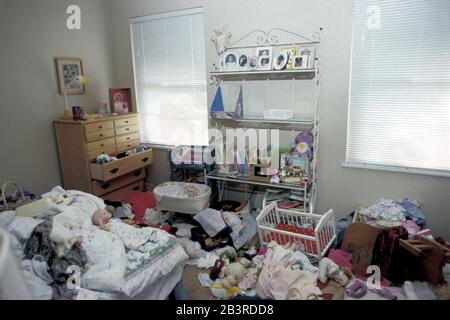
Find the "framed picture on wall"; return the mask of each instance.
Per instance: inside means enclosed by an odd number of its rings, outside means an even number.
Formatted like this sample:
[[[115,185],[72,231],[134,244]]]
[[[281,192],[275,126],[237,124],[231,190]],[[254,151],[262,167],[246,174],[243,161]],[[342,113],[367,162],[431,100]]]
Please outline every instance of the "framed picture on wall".
[[[109,90],[110,102],[110,106],[111,112],[117,113],[120,114],[126,114],[132,111],[131,89],[129,88],[113,88]]]
[[[82,59],[76,58],[59,57],[55,59],[57,74],[59,93],[63,96],[66,86],[74,80],[78,76],[83,75],[83,66]],[[81,84],[72,84],[67,90],[67,95],[79,95],[85,93],[85,86]]]

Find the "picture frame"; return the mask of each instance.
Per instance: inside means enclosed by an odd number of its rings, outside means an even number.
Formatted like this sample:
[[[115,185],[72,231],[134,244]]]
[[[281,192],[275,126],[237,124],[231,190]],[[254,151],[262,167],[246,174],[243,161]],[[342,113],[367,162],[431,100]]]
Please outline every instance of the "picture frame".
[[[288,65],[287,63],[286,69],[293,69],[293,65],[294,57],[297,56],[297,47],[295,46],[290,46],[282,49],[281,51],[289,53],[288,54],[289,58]]]
[[[309,56],[307,55],[297,55],[299,56],[295,56],[293,60],[293,69],[299,70],[300,69],[308,69],[309,67]]]
[[[238,63],[240,72],[241,71],[247,71],[249,69],[249,65],[250,59],[248,55],[244,53],[243,53],[239,55]]]
[[[316,48],[313,46],[309,46],[307,47],[299,47],[297,51],[297,55],[300,56],[308,56],[308,61],[306,70],[307,69],[314,69],[316,56]]]
[[[255,71],[253,70],[257,70],[258,66],[258,59],[255,57],[250,57],[249,59],[248,66],[248,70]]]
[[[282,51],[274,58],[273,65],[273,69],[278,71],[281,70],[285,69],[290,60],[289,58],[289,54],[287,52],[283,51]]]
[[[111,112],[119,114],[127,114],[133,110],[132,107],[131,88],[114,88],[110,89],[109,88],[110,106]]]
[[[59,93],[60,95],[64,95],[64,92],[67,84],[69,84],[76,77],[84,74],[83,66],[83,62],[81,58],[67,57],[56,57],[55,62],[57,73],[57,77]],[[68,88],[66,95],[83,95],[86,91],[85,86],[81,84],[77,85],[74,85]]]
[[[256,50],[256,55],[258,58],[262,56],[268,56],[272,57],[272,47],[257,47]]]
[[[239,70],[238,55],[237,53],[233,52],[225,52],[223,56],[223,70],[226,71],[235,71]]]
[[[258,60],[258,70],[264,71],[268,71],[272,69],[272,57],[270,56],[260,56]]]
[[[256,49],[256,54],[258,61],[258,65],[257,69],[260,70],[264,71],[268,71],[272,69],[272,47],[259,47],[257,48]]]

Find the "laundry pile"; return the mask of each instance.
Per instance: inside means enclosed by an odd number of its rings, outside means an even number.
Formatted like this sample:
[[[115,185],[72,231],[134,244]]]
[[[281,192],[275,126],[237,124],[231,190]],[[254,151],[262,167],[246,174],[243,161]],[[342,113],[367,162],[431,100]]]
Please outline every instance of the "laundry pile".
[[[420,203],[416,200],[402,199],[397,201],[390,199],[380,199],[369,207],[365,208],[364,207],[359,209],[359,217],[360,221],[366,223],[379,227],[397,227],[402,226],[409,230],[410,234],[415,234],[421,230],[425,226],[426,220],[424,215],[420,209]]]

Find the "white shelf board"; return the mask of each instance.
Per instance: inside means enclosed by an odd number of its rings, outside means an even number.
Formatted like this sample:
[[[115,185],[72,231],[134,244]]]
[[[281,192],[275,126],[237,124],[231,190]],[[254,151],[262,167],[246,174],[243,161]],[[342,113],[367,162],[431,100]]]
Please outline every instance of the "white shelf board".
[[[218,78],[225,81],[254,80],[289,80],[296,79],[294,80],[305,79],[312,79],[315,77],[316,73],[315,69],[301,69],[297,70],[284,70],[276,71],[278,70],[262,71],[211,71],[210,75]]]

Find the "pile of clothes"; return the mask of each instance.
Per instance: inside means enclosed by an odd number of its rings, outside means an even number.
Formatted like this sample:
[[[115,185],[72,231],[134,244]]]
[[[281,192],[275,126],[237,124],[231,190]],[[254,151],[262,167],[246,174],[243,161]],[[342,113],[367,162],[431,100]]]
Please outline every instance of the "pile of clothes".
[[[402,226],[407,229],[409,233],[413,235],[420,231],[425,226],[426,222],[425,216],[421,210],[419,201],[415,200],[404,199],[398,200],[386,199],[382,198],[367,208],[360,208],[358,212],[360,221],[378,227],[386,228]]]

